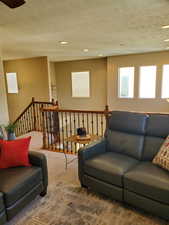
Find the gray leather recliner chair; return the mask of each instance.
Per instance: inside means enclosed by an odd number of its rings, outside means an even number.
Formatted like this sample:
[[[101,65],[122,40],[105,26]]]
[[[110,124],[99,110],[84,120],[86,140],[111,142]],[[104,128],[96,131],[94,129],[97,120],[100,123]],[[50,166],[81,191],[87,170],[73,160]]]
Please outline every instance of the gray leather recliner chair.
[[[113,111],[109,123],[108,127],[105,133],[105,138],[95,143],[89,145],[78,151],[78,160],[79,178],[82,186],[104,194],[112,198],[113,199],[128,203],[134,206],[138,207],[155,214],[165,219],[169,219],[169,172],[153,164],[152,165],[152,160],[159,150],[164,140],[169,134],[169,115],[153,114],[135,113],[131,112]]]
[[[13,218],[16,214],[22,210],[24,206],[28,204],[31,201],[38,195],[44,196],[47,193],[48,179],[47,163],[45,155],[37,152],[30,152],[29,155],[30,163],[33,165],[30,167],[19,167],[4,169],[0,169],[0,225]]]

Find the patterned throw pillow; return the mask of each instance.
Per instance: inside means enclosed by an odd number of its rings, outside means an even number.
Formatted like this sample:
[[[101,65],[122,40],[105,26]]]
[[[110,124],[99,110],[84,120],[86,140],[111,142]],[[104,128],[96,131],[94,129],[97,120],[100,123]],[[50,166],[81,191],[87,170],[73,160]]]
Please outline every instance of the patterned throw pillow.
[[[153,162],[154,164],[158,165],[163,168],[167,170],[169,170],[169,134],[168,136],[164,142],[156,156],[154,157]]]

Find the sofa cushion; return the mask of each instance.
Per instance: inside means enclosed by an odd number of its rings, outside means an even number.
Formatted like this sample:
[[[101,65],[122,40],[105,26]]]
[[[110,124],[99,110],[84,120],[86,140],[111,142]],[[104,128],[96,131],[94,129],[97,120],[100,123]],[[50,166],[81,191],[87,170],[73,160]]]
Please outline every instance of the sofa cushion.
[[[110,119],[108,127],[105,133],[105,136],[107,140],[107,151],[111,151],[125,154],[139,160],[141,159],[143,150],[144,137],[146,126],[146,122],[148,118],[148,115],[143,113],[126,112],[122,111],[113,111]]]
[[[27,193],[36,185],[42,180],[42,173],[41,168],[36,167],[32,166],[33,167],[19,167],[15,168],[1,169],[0,172],[0,191],[3,192],[4,196],[4,199],[6,207],[8,207],[15,203],[15,202]]]
[[[135,134],[126,133],[117,131],[113,131],[109,130],[107,133],[107,151],[115,152],[124,154],[135,158],[136,159],[140,160],[142,156],[143,147],[144,143],[144,136]]]
[[[152,161],[155,156],[158,152],[165,139],[161,138],[161,137],[145,136],[144,141],[143,153],[141,159],[141,160],[146,161]]]
[[[148,117],[146,128],[146,132],[144,148],[142,158],[142,160],[152,160],[159,150],[166,137],[169,135],[169,115],[159,114],[149,114],[149,119]]]
[[[0,213],[5,209],[3,197],[3,193],[0,193]]]
[[[148,115],[143,113],[138,113],[122,111],[112,111],[111,117],[109,121],[109,126],[107,127],[111,130],[114,130],[128,133],[135,134],[143,134],[141,135],[145,134],[146,122]]]
[[[166,114],[149,114],[149,117],[147,122],[146,131],[146,135],[151,136],[166,138],[168,136],[169,132],[169,125],[168,127],[169,121],[169,116],[168,114],[164,115]]]
[[[154,165],[150,162],[142,162],[138,164],[133,168],[133,169],[127,172],[124,176],[124,188],[135,193],[140,195],[160,202],[169,204],[169,172],[155,165]]]
[[[120,154],[112,152],[108,152],[96,156],[90,159],[85,161],[84,168],[85,173],[88,175],[98,179],[106,182],[112,184],[122,187],[123,187],[123,181],[122,177],[126,171],[127,171],[137,164],[139,162],[133,158]]]

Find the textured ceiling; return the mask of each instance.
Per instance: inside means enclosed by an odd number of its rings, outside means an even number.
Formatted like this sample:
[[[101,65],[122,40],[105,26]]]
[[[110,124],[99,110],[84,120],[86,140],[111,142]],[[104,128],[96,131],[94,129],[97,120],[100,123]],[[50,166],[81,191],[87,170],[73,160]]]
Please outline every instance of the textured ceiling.
[[[56,61],[71,60],[75,59],[96,58],[100,53],[104,56],[137,53],[157,51],[165,50],[169,43],[163,41],[169,38],[169,29],[161,29],[162,25],[169,24],[169,0],[60,0],[27,0],[26,4],[21,7],[14,10],[10,9],[0,2],[0,43],[2,50],[4,59],[10,59],[26,57],[43,56],[49,56],[49,60]],[[63,40],[68,41],[69,45],[61,46],[58,42]],[[88,48],[89,52],[83,52],[83,48]]]

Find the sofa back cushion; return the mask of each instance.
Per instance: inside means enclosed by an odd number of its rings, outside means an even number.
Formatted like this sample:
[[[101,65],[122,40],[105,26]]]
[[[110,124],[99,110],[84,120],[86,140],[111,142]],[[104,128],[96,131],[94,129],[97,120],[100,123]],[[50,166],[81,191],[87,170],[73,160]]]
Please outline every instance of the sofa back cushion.
[[[147,114],[119,111],[113,111],[110,119],[108,127],[106,131],[105,136],[107,140],[107,151],[112,151],[122,153],[135,158],[139,160],[142,158],[145,130],[146,126]]]
[[[169,115],[161,114],[149,114],[149,119],[148,117],[146,128],[146,132],[144,144],[144,148],[142,158],[142,160],[152,160],[159,150],[165,139],[169,134]]]

